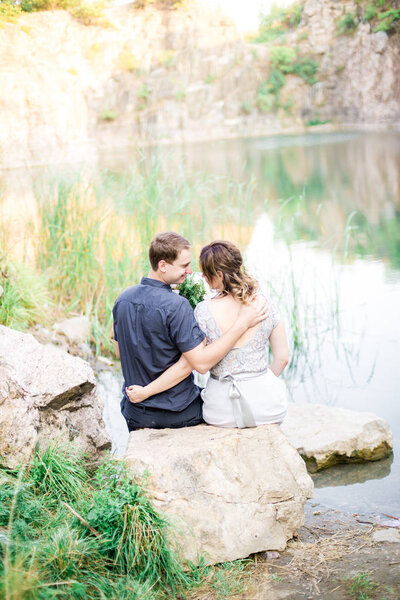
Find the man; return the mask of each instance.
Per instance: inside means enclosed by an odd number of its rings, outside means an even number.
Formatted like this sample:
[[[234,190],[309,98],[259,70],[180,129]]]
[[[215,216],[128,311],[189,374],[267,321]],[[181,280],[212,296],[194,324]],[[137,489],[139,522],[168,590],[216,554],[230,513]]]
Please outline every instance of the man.
[[[130,431],[141,428],[176,428],[196,425],[202,422],[202,402],[199,388],[194,384],[193,375],[187,373],[187,363],[202,374],[224,357],[248,328],[257,324],[266,316],[265,307],[243,306],[236,322],[221,338],[206,346],[204,333],[199,328],[190,305],[186,299],[172,292],[171,284],[180,284],[191,271],[191,260],[190,243],[177,233],[169,231],[157,235],[151,243],[149,253],[151,268],[148,277],[143,277],[140,284],[127,289],[118,297],[113,308],[114,328],[114,340],[116,355],[120,358],[124,380],[121,410]],[[175,386],[140,403],[130,402],[125,389],[134,384],[144,386],[154,380],[170,366],[176,364],[179,370],[179,359],[182,354],[186,360],[186,367],[182,371],[182,380]]]

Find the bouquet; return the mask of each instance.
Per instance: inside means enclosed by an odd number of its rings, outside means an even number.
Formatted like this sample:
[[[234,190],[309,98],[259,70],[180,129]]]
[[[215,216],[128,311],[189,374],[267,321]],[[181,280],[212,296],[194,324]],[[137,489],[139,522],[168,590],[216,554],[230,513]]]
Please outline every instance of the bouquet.
[[[200,273],[194,273],[190,275],[187,275],[184,281],[178,286],[179,294],[187,299],[191,305],[193,309],[204,299],[207,293],[207,288],[205,282]]]

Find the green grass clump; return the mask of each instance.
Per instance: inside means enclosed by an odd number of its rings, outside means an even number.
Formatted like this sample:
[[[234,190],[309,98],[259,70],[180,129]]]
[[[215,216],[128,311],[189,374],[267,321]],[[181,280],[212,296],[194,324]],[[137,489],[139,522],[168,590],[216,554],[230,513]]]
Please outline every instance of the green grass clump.
[[[296,51],[294,48],[287,46],[273,46],[270,50],[270,55],[271,65],[272,69],[276,69],[281,71],[283,73],[291,73],[293,64],[296,56]]]
[[[400,9],[391,9],[379,14],[379,24],[375,27],[374,32],[382,31],[389,32],[393,30],[395,26],[400,20]]]
[[[53,445],[44,450],[37,450],[30,464],[14,471],[0,470],[0,596],[9,599],[29,598],[46,600],[51,598],[132,599],[147,599],[175,597],[175,593],[198,585],[203,572],[184,572],[178,556],[171,546],[172,533],[166,520],[155,511],[141,484],[132,481],[123,464],[107,459],[92,474],[88,464],[72,448]]]
[[[47,310],[50,300],[46,278],[39,274],[32,268],[11,260],[4,254],[0,254],[0,282],[3,292],[0,298],[0,324],[17,329],[23,330],[33,324],[43,322],[47,315]]]
[[[364,20],[368,21],[376,17],[377,13],[377,8],[372,4],[370,4],[366,6],[363,17],[365,19]]]
[[[358,25],[358,21],[353,13],[346,13],[344,17],[337,23],[337,28],[339,35],[347,34],[348,35],[354,32]]]
[[[374,585],[370,578],[368,574],[364,572],[359,572],[352,578],[349,587],[349,591],[351,596],[353,600],[371,600],[371,592],[373,591]]]
[[[296,2],[285,8],[282,8],[276,5],[273,5],[269,14],[261,16],[258,36],[252,40],[255,43],[270,43],[284,36],[289,31],[297,28],[300,23],[303,7],[302,2]]]
[[[13,0],[2,0],[0,3],[0,22],[9,22],[14,23],[18,22],[18,18],[21,16],[22,12],[21,6],[14,4]]]
[[[1,0],[0,5],[0,20],[4,21],[17,22],[19,17],[24,13],[53,10],[68,10],[71,15],[86,25],[110,26],[110,24],[104,16],[104,12],[106,5],[106,0],[97,0],[96,2],[88,3],[83,0],[21,0],[20,4],[13,0]]]

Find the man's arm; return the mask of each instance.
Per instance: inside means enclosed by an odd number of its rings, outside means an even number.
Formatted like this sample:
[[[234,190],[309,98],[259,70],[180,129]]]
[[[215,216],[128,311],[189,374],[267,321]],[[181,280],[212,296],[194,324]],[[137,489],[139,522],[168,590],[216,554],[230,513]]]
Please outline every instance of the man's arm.
[[[200,344],[190,351],[183,353],[189,364],[200,373],[205,373],[225,356],[247,329],[256,325],[266,318],[267,314],[267,305],[265,299],[261,299],[249,305],[242,305],[239,312],[237,320],[225,334],[209,345]]]
[[[267,312],[266,301],[249,305],[245,305],[241,308],[237,319],[235,323],[224,335],[208,345],[205,344],[205,340],[193,349],[187,352],[183,353],[179,361],[170,367],[160,376],[155,380],[146,386],[133,385],[126,388],[127,394],[131,402],[136,403],[141,402],[151,396],[171,388],[179,383],[188,376],[194,368],[201,373],[205,373],[228,353],[231,348],[247,329],[256,325],[266,317]]]
[[[155,395],[173,387],[189,376],[193,369],[184,356],[182,355],[178,361],[170,367],[154,381],[143,387],[138,385],[132,385],[126,388],[126,390],[129,400],[133,403],[139,403],[151,396]]]

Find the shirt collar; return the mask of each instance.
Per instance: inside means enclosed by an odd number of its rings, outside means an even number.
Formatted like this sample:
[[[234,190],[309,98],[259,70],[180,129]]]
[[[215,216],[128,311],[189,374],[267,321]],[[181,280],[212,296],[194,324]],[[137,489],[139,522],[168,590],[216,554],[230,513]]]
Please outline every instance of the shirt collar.
[[[172,292],[171,286],[167,284],[158,280],[147,277],[142,277],[141,282],[139,282],[143,285],[147,285],[155,287],[164,288],[169,291]]]

